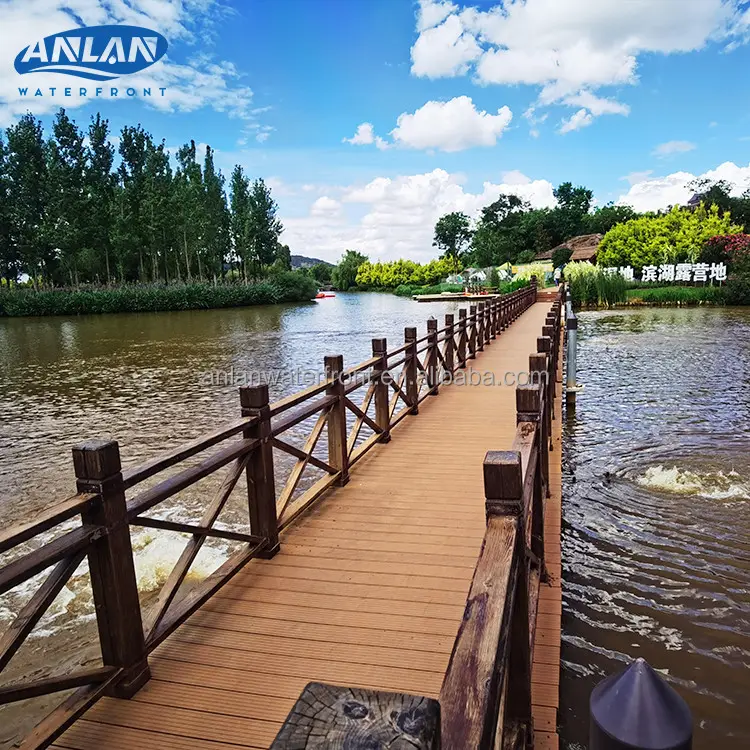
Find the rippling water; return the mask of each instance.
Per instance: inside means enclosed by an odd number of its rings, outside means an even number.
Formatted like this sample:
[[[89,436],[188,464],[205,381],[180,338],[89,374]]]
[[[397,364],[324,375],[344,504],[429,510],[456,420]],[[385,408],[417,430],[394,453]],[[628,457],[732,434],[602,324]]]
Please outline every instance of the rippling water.
[[[392,349],[403,343],[403,327],[416,325],[424,333],[428,316],[457,311],[456,303],[423,304],[385,294],[342,294],[310,304],[171,313],[90,316],[77,318],[0,319],[0,524],[31,519],[35,511],[74,493],[71,447],[84,439],[95,437],[118,439],[124,466],[135,465],[240,415],[237,387],[248,372],[284,375],[270,388],[272,401],[303,388],[293,373],[321,373],[325,354],[343,354],[347,368],[371,357],[371,338],[387,336]],[[85,561],[3,675],[2,682],[66,672],[77,665],[95,666],[99,659],[94,613]],[[185,535],[145,529],[132,532],[138,586],[145,604],[166,579],[186,541]],[[155,509],[153,515],[185,521],[196,520],[224,475],[218,473]],[[57,703],[57,699],[42,699],[31,704],[0,708],[0,748],[10,743],[20,728]],[[0,634],[41,583],[43,574],[0,598]],[[232,550],[232,543],[208,540],[192,568],[194,579],[203,577],[220,565]],[[247,530],[246,498],[240,482],[217,526]],[[0,559],[0,564],[52,536],[52,532]],[[302,423],[291,437],[289,442],[302,442],[311,428]],[[278,478],[285,477],[284,455],[276,459]],[[207,373],[219,373],[218,385],[208,385]]]
[[[567,425],[565,439],[563,549],[564,604],[563,621],[562,736],[570,748],[586,747],[588,728],[588,698],[595,683],[640,655],[664,674],[689,703],[695,720],[695,747],[729,750],[750,748],[750,498],[750,312],[742,310],[660,309],[580,314],[578,380],[586,386],[579,398],[576,416]]]

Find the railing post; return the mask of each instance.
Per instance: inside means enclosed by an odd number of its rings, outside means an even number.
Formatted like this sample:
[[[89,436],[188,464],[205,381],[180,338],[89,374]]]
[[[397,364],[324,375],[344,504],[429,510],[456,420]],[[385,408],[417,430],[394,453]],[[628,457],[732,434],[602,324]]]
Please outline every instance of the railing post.
[[[550,338],[551,346],[550,353],[552,361],[552,374],[550,387],[551,393],[551,399],[554,400],[556,393],[556,387],[558,364],[558,351],[555,325],[544,325],[542,331],[543,337]]]
[[[374,390],[375,414],[375,422],[383,430],[378,441],[387,444],[390,440],[390,393],[389,384],[385,379],[391,376],[388,370],[387,340],[383,338],[372,338],[372,349],[373,357],[380,357],[379,361],[373,366],[372,379]]]
[[[97,493],[101,498],[82,514],[83,523],[103,527],[104,533],[92,543],[88,556],[89,567],[103,664],[124,670],[123,678],[111,689],[111,695],[122,698],[131,698],[150,678],[135,571],[118,442],[114,441],[91,440],[73,448],[73,460],[78,493]]]
[[[485,313],[484,318],[484,333],[485,345],[489,346],[491,344],[492,336],[492,323],[491,302],[486,302],[484,310]]]
[[[577,386],[577,337],[578,321],[576,315],[571,311],[566,321],[567,337],[567,341],[565,350],[566,368],[566,405],[571,411],[575,409]]]
[[[500,335],[501,331],[501,322],[500,318],[501,308],[501,298],[497,297],[493,303],[493,339]]]
[[[532,560],[538,567],[542,579],[546,579],[546,572],[544,554],[544,497],[546,493],[548,468],[545,441],[543,388],[539,385],[529,385],[516,388],[517,425],[525,423],[536,425],[537,435],[531,450],[538,452],[530,507],[525,509],[525,522],[530,525],[527,531],[529,538],[529,552],[533,555]]]
[[[337,483],[340,487],[348,483],[349,477],[345,396],[345,385],[342,379],[342,374],[344,370],[343,355],[332,355],[324,357],[325,372],[327,378],[330,382],[325,394],[336,398],[330,409],[327,420],[328,446],[328,463],[340,472]]]
[[[404,365],[405,371],[405,394],[411,404],[411,414],[416,416],[419,412],[419,406],[418,402],[419,390],[417,360],[417,328],[408,326],[405,330],[405,342],[408,346],[405,356],[405,361]]]
[[[476,351],[483,351],[485,342],[485,302],[478,302],[477,307],[477,322],[476,345]]]
[[[523,478],[520,453],[516,451],[487,453],[484,464],[485,504],[487,517],[509,515],[517,517],[516,549],[514,553],[518,558],[518,573],[515,583],[508,649],[508,664],[505,712],[502,724],[503,733],[506,741],[493,743],[487,747],[505,746],[519,748],[533,748],[532,708],[531,699],[531,650],[529,610],[529,587],[528,562],[525,550],[525,532],[523,514]]]
[[[555,376],[554,368],[554,363],[552,351],[552,341],[550,337],[546,336],[542,336],[537,338],[537,352],[546,354],[548,359],[547,365],[548,367],[547,384],[547,399],[550,404],[548,422],[551,436],[551,422],[555,419],[554,410],[554,393],[553,388]]]
[[[467,328],[467,310],[463,308],[459,310],[459,340],[457,352],[459,368],[465,368],[467,356],[467,341],[468,337]]]
[[[438,395],[439,390],[438,375],[439,369],[438,346],[438,330],[437,319],[431,317],[427,322],[427,344],[428,344],[425,368],[429,391],[430,395]]]
[[[470,326],[468,342],[468,358],[473,360],[476,356],[477,346],[477,308],[475,305],[471,305],[469,309],[469,324]]]
[[[273,454],[269,400],[269,389],[267,383],[256,386],[240,387],[240,396],[241,412],[243,417],[254,417],[258,420],[243,432],[243,437],[247,439],[258,439],[261,445],[251,453],[246,470],[249,516],[251,533],[268,539],[267,546],[258,556],[270,560],[279,550],[279,537],[276,501]]]
[[[550,429],[551,425],[549,413],[553,407],[548,398],[549,390],[547,386],[548,370],[548,356],[543,353],[530,354],[529,361],[530,380],[532,385],[539,385],[544,394],[544,402],[541,417],[541,431],[540,456],[542,463],[542,476],[546,498],[550,496],[549,483],[549,453],[551,441]]]
[[[455,336],[454,319],[454,314],[445,314],[445,330],[444,363],[445,368],[451,378],[455,367],[455,359],[454,355],[455,345],[454,334]]]

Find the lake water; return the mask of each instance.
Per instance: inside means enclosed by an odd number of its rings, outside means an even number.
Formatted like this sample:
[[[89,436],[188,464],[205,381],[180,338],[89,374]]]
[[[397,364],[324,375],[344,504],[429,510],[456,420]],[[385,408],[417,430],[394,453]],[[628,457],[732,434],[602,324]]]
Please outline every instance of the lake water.
[[[588,696],[595,683],[641,655],[660,670],[689,703],[695,719],[695,748],[738,750],[750,747],[750,503],[750,311],[695,308],[582,313],[579,318],[579,381],[586,387],[579,396],[576,417],[568,423],[565,438],[563,556],[562,736],[570,748],[585,747],[588,730]]]
[[[665,674],[688,700],[696,716],[696,747],[747,748],[750,744],[750,718],[742,710],[750,695],[750,451],[750,390],[748,386],[750,314],[743,311],[695,309],[583,313],[580,318],[579,380],[586,386],[565,437],[564,616],[561,734],[571,747],[586,747],[588,694],[595,683],[636,656],[644,656]],[[392,347],[403,342],[403,327],[416,324],[423,333],[427,317],[457,311],[456,303],[423,304],[383,294],[340,294],[335,298],[304,305],[174,313],[0,320],[0,523],[28,519],[41,507],[72,494],[74,485],[70,447],[90,436],[118,439],[125,466],[139,463],[239,415],[236,379],[246,373],[311,373],[321,371],[324,355],[342,353],[347,367],[370,357],[372,337],[387,336]],[[93,609],[84,564],[2,678],[34,677],[97,662]],[[146,597],[161,585],[185,543],[181,536],[141,529],[133,534],[139,586]],[[57,700],[46,699],[0,711],[0,747],[9,745],[16,732]],[[31,584],[0,598],[0,631],[34,590]],[[210,542],[195,564],[198,577],[215,568],[229,552],[220,542]],[[183,519],[205,506],[206,479],[196,494],[180,493],[173,510]],[[301,388],[288,375],[271,387],[273,400]],[[219,372],[230,383],[209,386],[206,374]],[[232,512],[241,520],[241,503]]]

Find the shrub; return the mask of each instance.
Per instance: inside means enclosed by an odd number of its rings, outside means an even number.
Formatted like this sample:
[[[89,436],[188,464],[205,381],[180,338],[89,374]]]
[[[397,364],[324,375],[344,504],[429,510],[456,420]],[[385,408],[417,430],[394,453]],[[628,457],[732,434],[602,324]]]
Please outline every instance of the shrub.
[[[717,235],[729,235],[741,233],[741,227],[732,225],[729,213],[721,215],[715,205],[707,210],[703,205],[693,211],[676,207],[668,213],[657,216],[643,216],[613,227],[605,236],[600,245],[597,262],[602,267],[630,266],[639,269],[647,265],[659,265],[663,263],[695,262],[706,242]]]
[[[730,279],[725,288],[726,300],[727,304],[732,305],[750,305],[750,275],[745,274]]]
[[[572,256],[573,252],[569,247],[559,247],[552,254],[552,264],[555,269],[563,266],[569,262]]]

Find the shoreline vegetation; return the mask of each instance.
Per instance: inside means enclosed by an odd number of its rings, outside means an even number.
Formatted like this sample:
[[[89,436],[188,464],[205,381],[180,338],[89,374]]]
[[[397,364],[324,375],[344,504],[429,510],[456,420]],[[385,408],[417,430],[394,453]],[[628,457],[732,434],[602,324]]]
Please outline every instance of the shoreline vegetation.
[[[136,312],[159,312],[227,308],[311,301],[317,292],[317,282],[311,276],[298,272],[278,272],[252,283],[230,283],[142,284],[82,289],[56,289],[37,291],[26,289],[0,290],[0,317],[16,317],[63,316]]]

